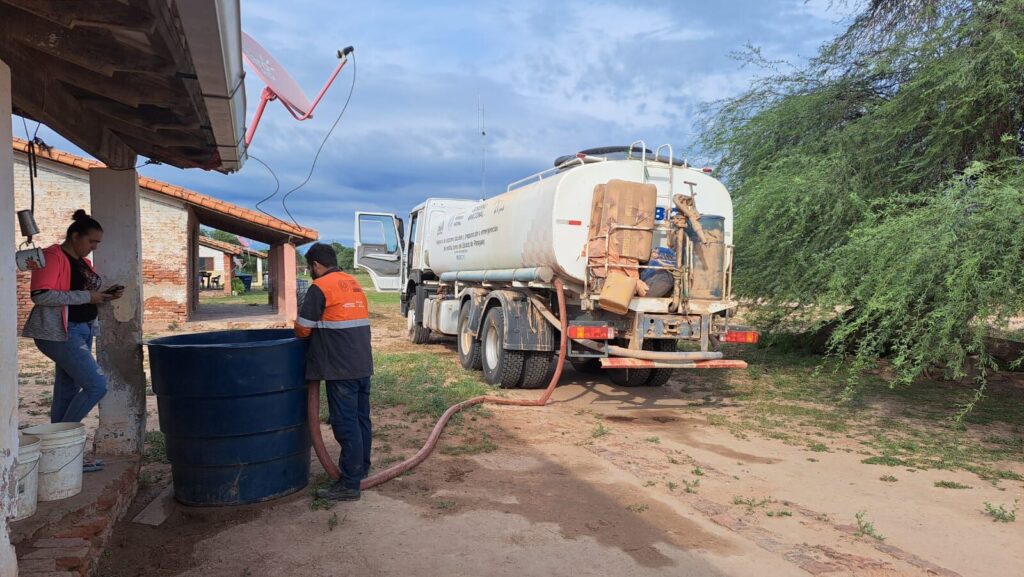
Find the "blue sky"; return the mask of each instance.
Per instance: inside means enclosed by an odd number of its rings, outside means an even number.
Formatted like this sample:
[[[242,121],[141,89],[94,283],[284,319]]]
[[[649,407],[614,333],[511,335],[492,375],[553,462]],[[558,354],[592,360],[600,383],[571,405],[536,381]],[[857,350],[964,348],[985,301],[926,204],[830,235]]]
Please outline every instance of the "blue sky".
[[[548,167],[556,156],[591,147],[625,144],[640,138],[652,146],[667,142],[693,163],[712,163],[693,147],[703,104],[742,92],[755,72],[729,56],[751,43],[771,57],[796,61],[814,54],[818,46],[842,28],[846,10],[833,8],[828,0],[608,1],[600,0],[547,2],[539,0],[505,2],[304,0],[284,5],[274,0],[243,0],[242,26],[290,70],[311,99],[335,65],[335,50],[353,44],[358,78],[349,109],[328,141],[309,183],[290,198],[287,205],[300,224],[318,229],[323,239],[351,244],[353,214],[357,209],[405,213],[428,196],[479,198],[481,190],[481,146],[486,146],[486,195],[503,192],[507,183]],[[342,105],[352,80],[353,67],[346,67],[310,121],[296,123],[278,103],[270,104],[249,150],[276,171],[284,193],[305,178],[315,152]],[[161,166],[144,167],[141,173],[249,207],[274,190],[274,181],[263,166],[250,159],[239,173],[229,175]],[[263,88],[255,74],[246,76],[249,120]],[[39,134],[50,144],[76,153],[81,151],[43,127]],[[478,99],[486,109],[487,137],[482,138],[478,129]],[[285,218],[278,196],[262,208]],[[23,137],[22,122],[14,118],[14,133]]]

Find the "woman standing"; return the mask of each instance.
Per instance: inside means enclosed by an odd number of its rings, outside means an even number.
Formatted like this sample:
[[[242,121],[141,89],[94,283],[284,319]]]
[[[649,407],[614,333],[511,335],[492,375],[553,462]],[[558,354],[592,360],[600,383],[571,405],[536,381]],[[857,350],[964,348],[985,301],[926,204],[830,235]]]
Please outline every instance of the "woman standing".
[[[112,287],[101,293],[102,280],[86,257],[102,242],[103,229],[98,222],[80,209],[75,212],[63,243],[53,245],[44,250],[46,267],[32,272],[31,296],[34,306],[23,329],[23,336],[33,338],[38,349],[56,364],[53,396],[50,414],[51,422],[81,422],[107,392],[107,380],[92,354],[92,346],[99,306],[122,295],[123,287]]]

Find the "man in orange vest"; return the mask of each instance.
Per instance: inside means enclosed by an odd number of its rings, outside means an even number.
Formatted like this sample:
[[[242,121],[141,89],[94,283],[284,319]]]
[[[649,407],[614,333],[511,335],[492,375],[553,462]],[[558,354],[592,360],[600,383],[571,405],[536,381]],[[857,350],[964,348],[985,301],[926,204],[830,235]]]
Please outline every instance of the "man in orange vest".
[[[328,487],[318,491],[318,497],[339,501],[354,501],[360,499],[360,481],[367,476],[370,465],[372,434],[370,411],[370,378],[373,373],[370,326],[366,296],[356,278],[338,270],[336,253],[330,245],[316,243],[309,248],[305,256],[314,281],[305,296],[295,324],[295,332],[299,338],[309,339],[306,361],[306,379],[326,381],[331,426],[335,437],[341,448],[339,463],[342,478]]]

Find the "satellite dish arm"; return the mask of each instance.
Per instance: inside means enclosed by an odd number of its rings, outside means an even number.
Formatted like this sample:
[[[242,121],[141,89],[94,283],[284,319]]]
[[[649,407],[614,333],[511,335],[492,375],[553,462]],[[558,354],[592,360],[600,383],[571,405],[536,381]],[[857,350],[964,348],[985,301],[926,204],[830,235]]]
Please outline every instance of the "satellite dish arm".
[[[302,121],[312,117],[313,112],[324,95],[345,65],[348,59],[348,55],[354,51],[354,47],[350,46],[338,51],[339,62],[335,69],[311,104],[308,112],[301,114],[284,101],[285,106],[296,120]]]
[[[282,103],[292,116],[298,121],[302,121],[311,117],[314,110],[347,62],[349,56],[355,49],[350,46],[337,52],[339,60],[338,64],[310,106],[308,112],[302,113],[294,108],[282,99]],[[260,101],[251,125],[247,131],[245,138],[245,147],[249,147],[267,104],[271,101],[278,99],[278,95],[268,86],[262,90]]]

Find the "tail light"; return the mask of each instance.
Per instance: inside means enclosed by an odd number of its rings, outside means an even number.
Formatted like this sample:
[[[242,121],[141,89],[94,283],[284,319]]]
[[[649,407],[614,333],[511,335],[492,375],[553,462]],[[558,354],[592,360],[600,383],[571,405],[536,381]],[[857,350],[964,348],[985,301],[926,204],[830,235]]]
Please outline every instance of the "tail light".
[[[759,333],[756,331],[728,331],[721,340],[724,342],[730,343],[751,344],[756,344],[759,339]]]
[[[608,326],[594,326],[570,325],[568,328],[568,337],[572,339],[606,340],[615,339],[615,331],[614,327]]]

